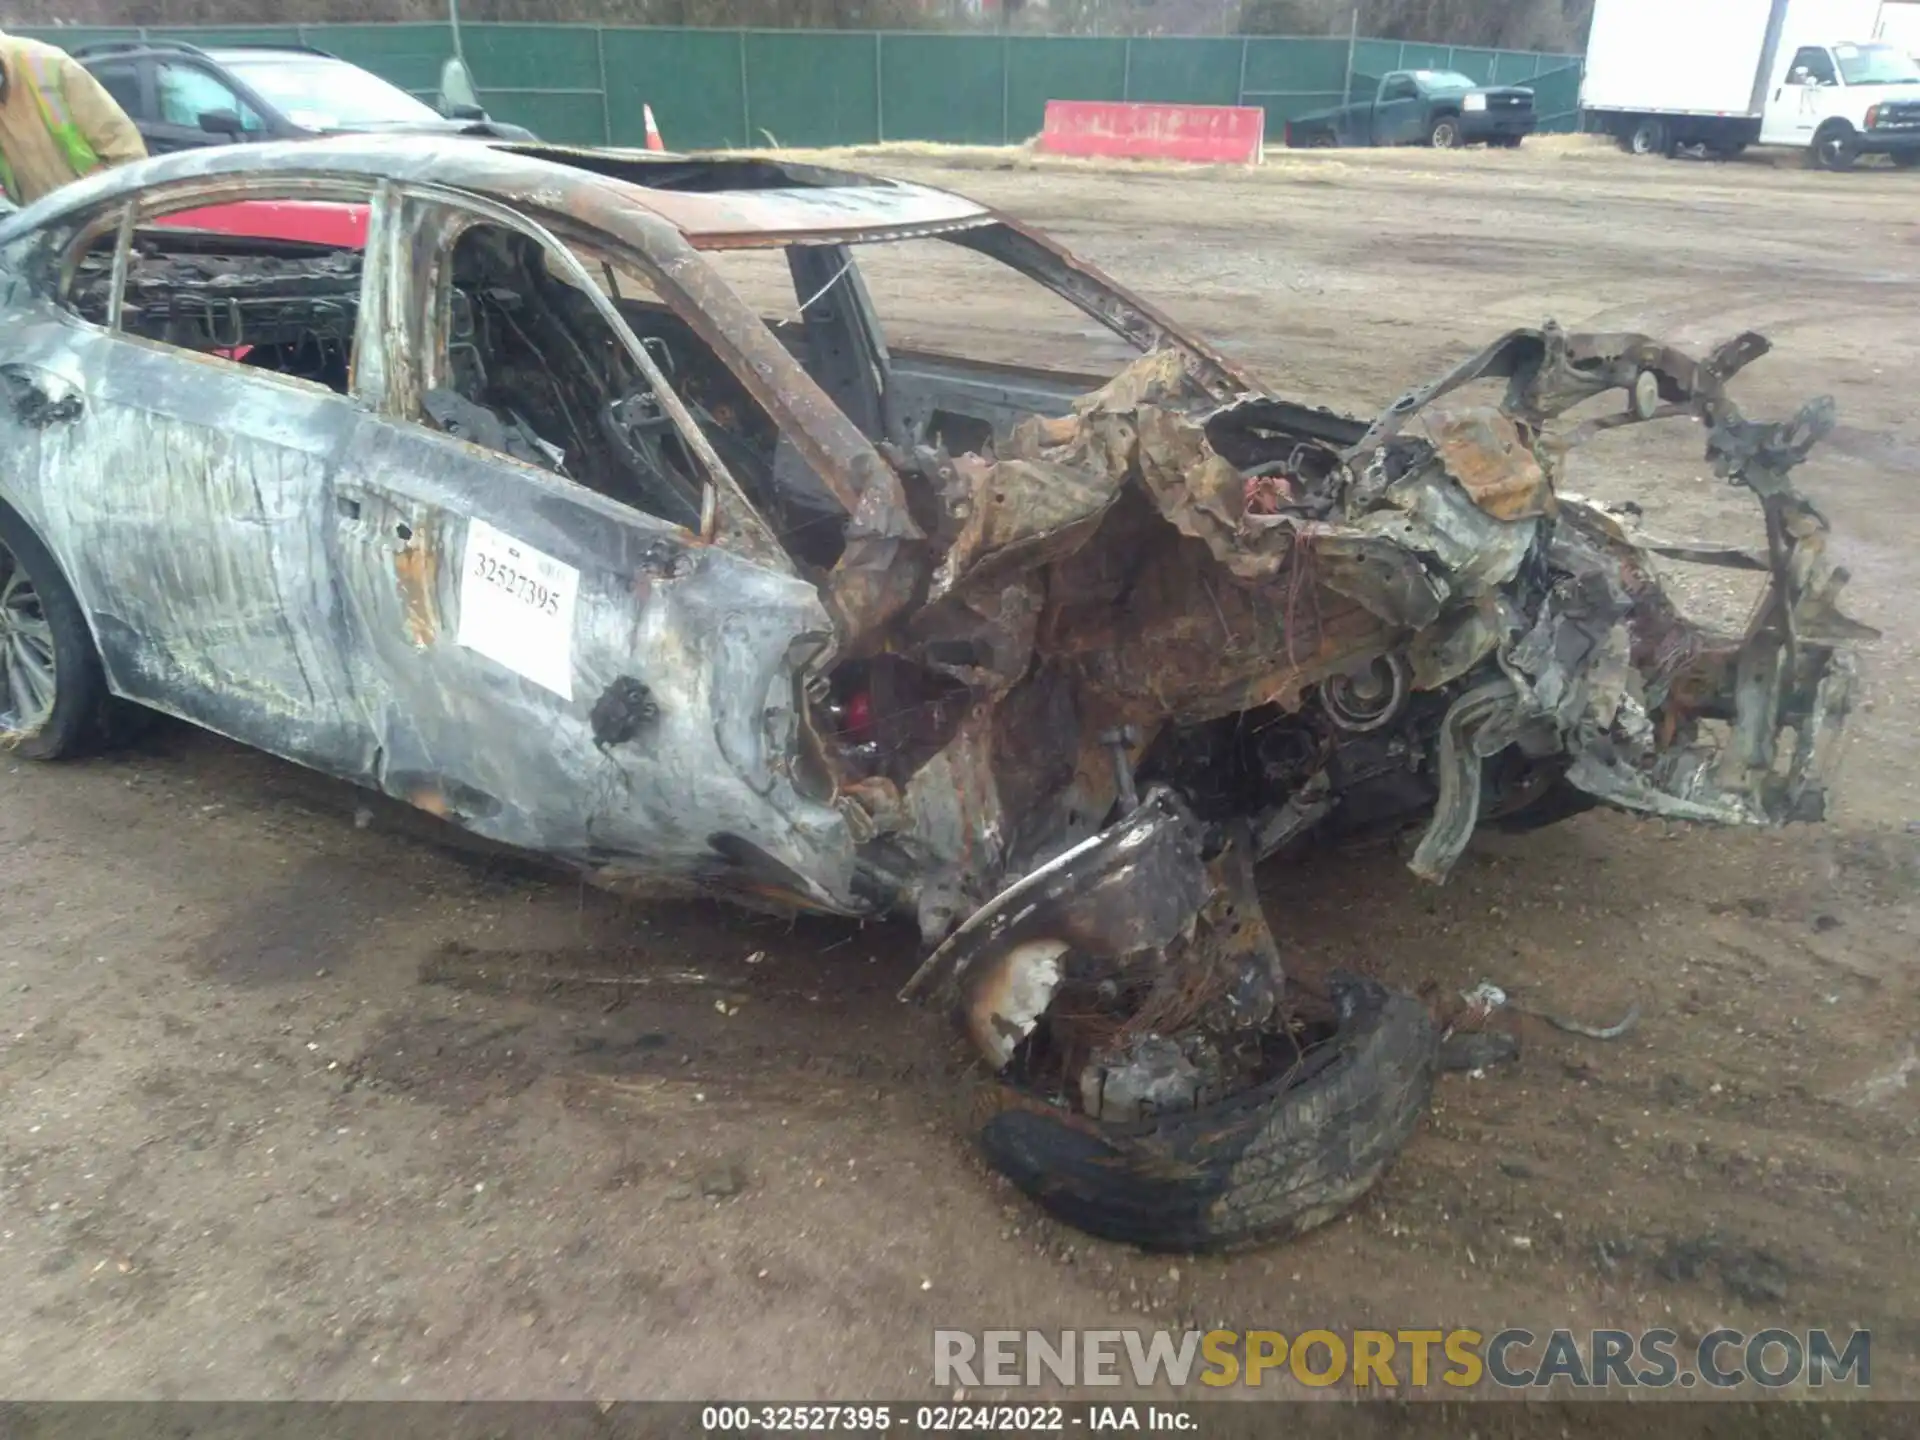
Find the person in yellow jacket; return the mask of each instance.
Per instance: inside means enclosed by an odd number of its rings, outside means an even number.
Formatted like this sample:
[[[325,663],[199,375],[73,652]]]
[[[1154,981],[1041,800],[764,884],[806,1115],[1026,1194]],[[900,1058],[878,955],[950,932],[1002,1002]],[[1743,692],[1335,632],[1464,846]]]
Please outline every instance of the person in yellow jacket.
[[[97,169],[147,157],[147,150],[134,124],[100,83],[80,64],[58,47],[0,31],[0,182],[11,202],[22,206]]]

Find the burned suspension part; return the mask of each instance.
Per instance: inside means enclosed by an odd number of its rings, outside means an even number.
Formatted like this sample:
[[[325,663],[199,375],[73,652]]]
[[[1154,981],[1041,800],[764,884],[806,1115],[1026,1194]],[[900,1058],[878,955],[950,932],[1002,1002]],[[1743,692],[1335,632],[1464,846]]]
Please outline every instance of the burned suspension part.
[[[1407,702],[1410,680],[1408,663],[1400,655],[1387,655],[1375,658],[1363,667],[1327,677],[1320,686],[1319,697],[1322,708],[1335,726],[1351,733],[1364,733],[1382,728],[1398,717]]]

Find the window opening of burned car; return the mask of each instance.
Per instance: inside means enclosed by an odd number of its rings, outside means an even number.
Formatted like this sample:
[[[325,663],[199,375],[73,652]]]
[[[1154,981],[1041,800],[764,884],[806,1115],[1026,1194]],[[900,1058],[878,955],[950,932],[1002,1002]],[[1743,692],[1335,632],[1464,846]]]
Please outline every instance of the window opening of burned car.
[[[665,299],[633,257],[608,257],[569,239],[568,250],[620,313],[650,360],[657,367],[745,499],[772,528],[787,554],[807,563],[829,566],[839,551],[847,514],[806,466],[779,425],[708,342]],[[593,301],[577,288],[558,256],[548,253],[539,287],[543,295],[556,285],[566,289],[568,310],[590,309]],[[685,441],[670,433],[662,437],[662,459],[686,474],[697,474]],[[456,314],[449,323],[450,373],[475,360],[485,363],[485,354],[454,355],[455,348],[476,343],[462,337],[462,323]],[[602,493],[650,509],[632,496],[610,488]],[[785,260],[777,254],[762,257],[776,263],[785,275]],[[461,274],[456,246],[456,276]]]
[[[849,237],[849,244],[709,251],[706,258],[873,439],[944,445],[950,451],[992,453],[994,436],[1030,414],[1065,414],[1074,398],[1096,388],[1140,355],[1140,347],[1109,322],[1049,288],[1034,276],[974,247],[974,240],[1000,231],[1000,225],[975,223],[938,235]],[[873,376],[884,424],[861,416],[844,377],[827,374],[809,312],[837,310],[846,305],[865,312],[884,368]],[[798,263],[810,251],[820,252],[818,265]]]
[[[203,190],[148,197],[93,218],[79,233],[69,253],[58,291],[62,305],[82,319],[130,338],[187,350],[212,361],[237,365],[348,394],[365,265],[357,248],[225,234],[193,223],[222,199]],[[267,203],[283,198],[312,202],[313,192],[302,188],[284,197],[248,193],[247,201]],[[335,190],[335,199],[365,202],[369,192],[358,186]]]
[[[450,197],[430,199],[452,218],[437,287],[439,314],[429,332],[443,337],[414,417],[436,429],[571,481],[634,509],[724,542],[777,553],[779,548],[751,501],[756,471],[773,449],[777,429],[688,325],[664,305],[637,256],[549,235],[515,216],[463,213],[480,202]],[[601,307],[610,306],[625,335]]]
[[[420,400],[426,422],[448,434],[569,479],[608,497],[691,530],[701,530],[705,474],[657,392],[588,294],[562,277],[555,260],[535,238],[514,229],[481,221],[466,226],[450,248],[444,366]]]

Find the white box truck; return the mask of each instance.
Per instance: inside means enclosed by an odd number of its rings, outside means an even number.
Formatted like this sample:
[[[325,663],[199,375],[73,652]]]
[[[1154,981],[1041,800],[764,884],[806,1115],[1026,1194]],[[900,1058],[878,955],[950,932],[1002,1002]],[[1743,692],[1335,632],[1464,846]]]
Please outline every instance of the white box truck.
[[[1904,46],[1880,41],[1881,0],[1596,0],[1581,96],[1589,130],[1608,132],[1633,153],[1670,155],[1685,147],[1728,158],[1751,144],[1799,147],[1822,169],[1849,170],[1862,154],[1884,153],[1903,168],[1920,162],[1920,68]]]

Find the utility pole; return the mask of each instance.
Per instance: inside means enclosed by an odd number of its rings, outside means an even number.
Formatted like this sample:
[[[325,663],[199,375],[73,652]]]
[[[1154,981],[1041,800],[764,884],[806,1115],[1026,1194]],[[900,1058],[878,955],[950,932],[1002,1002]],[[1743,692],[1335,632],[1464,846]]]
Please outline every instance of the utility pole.
[[[1357,47],[1359,11],[1357,7],[1352,11],[1350,23],[1349,45],[1347,56],[1343,98],[1343,104],[1352,104],[1352,83]]]

